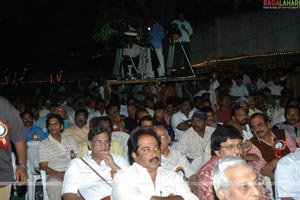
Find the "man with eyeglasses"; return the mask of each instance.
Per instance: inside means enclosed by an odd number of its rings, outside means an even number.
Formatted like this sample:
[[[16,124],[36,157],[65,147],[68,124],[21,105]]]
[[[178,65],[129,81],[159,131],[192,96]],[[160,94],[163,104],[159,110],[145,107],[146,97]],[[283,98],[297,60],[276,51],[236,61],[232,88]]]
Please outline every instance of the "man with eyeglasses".
[[[109,130],[102,126],[97,126],[90,130],[88,134],[88,145],[90,149],[89,153],[85,156],[81,158],[77,158],[71,161],[67,168],[65,175],[62,192],[63,194],[64,200],[74,200],[83,198],[89,200],[97,200],[106,198],[111,195],[112,188],[111,184],[114,177],[117,172],[122,168],[128,166],[128,163],[123,157],[109,152],[111,141],[111,134]]]
[[[216,197],[213,189],[212,180],[212,176],[213,170],[217,164],[219,159],[229,156],[236,156],[241,157],[244,153],[242,142],[242,137],[239,131],[234,127],[230,125],[223,125],[214,131],[211,137],[211,145],[210,143],[212,157],[206,164],[201,167],[197,173],[193,178],[194,182],[190,183],[193,193],[197,195],[200,200],[212,200],[216,199]],[[263,186],[262,190],[263,190],[263,199],[272,199],[270,196],[270,191],[266,188],[261,176],[259,176],[259,183]]]
[[[161,155],[161,148],[160,150],[161,141],[153,130],[141,129],[132,134],[128,141],[128,155],[131,166],[125,169],[120,170],[113,181],[112,199],[117,200],[184,200],[195,200],[199,199],[195,195],[191,193],[190,189],[185,181],[176,173],[164,169],[160,167]]]
[[[273,182],[274,180],[274,171],[278,162],[280,158],[286,155],[291,152],[293,152],[297,149],[295,143],[289,134],[284,130],[271,130],[267,117],[260,113],[255,113],[257,114],[252,115],[250,119],[250,127],[254,135],[254,136],[250,141],[252,142],[252,146],[249,153],[256,154],[258,158],[255,160],[248,163],[252,166],[263,175],[270,177]]]
[[[162,167],[167,170],[176,172],[177,173],[182,176],[183,179],[187,180],[190,176],[196,172],[192,167],[190,163],[185,156],[179,151],[171,148],[169,145],[171,141],[171,138],[168,133],[164,126],[155,126],[153,130],[155,131],[161,142],[161,167]]]
[[[47,192],[50,200],[61,200],[61,196],[62,184],[64,177],[66,168],[70,161],[75,158],[78,151],[78,147],[76,141],[73,136],[61,133],[63,129],[64,125],[63,119],[60,115],[56,114],[51,114],[46,121],[46,125],[50,135],[39,144],[38,149],[38,160],[40,169],[45,171],[47,175]]]

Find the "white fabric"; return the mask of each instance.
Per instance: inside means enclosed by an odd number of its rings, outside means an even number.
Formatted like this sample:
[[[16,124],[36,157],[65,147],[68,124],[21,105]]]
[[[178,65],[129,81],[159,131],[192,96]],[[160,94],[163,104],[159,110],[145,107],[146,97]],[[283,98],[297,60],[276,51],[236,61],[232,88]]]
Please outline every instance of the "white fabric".
[[[190,164],[185,155],[184,155],[179,151],[169,148],[170,151],[168,156],[166,157],[162,155],[161,156],[161,167],[167,170],[175,172],[179,168],[183,168],[187,178],[196,173],[196,170],[193,169]]]
[[[271,91],[271,93],[272,95],[281,96],[281,92],[283,88],[284,90],[284,87],[280,85],[271,85],[273,86],[269,86],[269,88]]]
[[[300,177],[300,149],[298,148],[294,153],[290,153],[284,157],[280,159],[278,163],[277,164],[275,174],[275,185],[276,197],[279,197],[279,199],[282,197],[291,197],[294,199],[300,199],[300,183],[299,185]]]
[[[248,96],[249,94],[247,88],[244,86],[243,85],[239,86],[235,85],[237,86],[232,86],[230,93],[230,95],[234,96],[235,97],[241,97]]]
[[[189,128],[179,141],[178,148],[179,152],[180,151],[189,158],[193,159],[197,159],[195,158],[202,156],[205,151],[207,145],[210,145],[210,140],[211,136],[215,129],[215,128],[208,126],[206,126],[205,129],[204,137],[203,138],[192,128],[194,127]]]
[[[198,197],[191,193],[190,189],[186,182],[177,174],[173,172],[168,171],[160,167],[157,169],[157,173],[155,183],[154,185],[147,169],[136,163],[135,163],[129,167],[118,172],[113,181],[113,185],[112,196],[113,200],[150,200],[152,196],[166,197],[171,194],[178,195],[182,195],[183,199],[190,200],[198,200]]]
[[[248,124],[246,124],[246,129],[248,130],[244,131],[246,130],[242,130],[243,134],[243,142],[247,140],[250,140],[253,136],[253,135]]]
[[[272,127],[276,124],[278,123],[285,122],[286,119],[285,118],[284,111],[285,113],[285,108],[279,107],[278,108],[277,107],[273,113],[271,124],[271,128]]]
[[[179,29],[181,33],[181,35],[180,39],[176,40],[174,41],[176,42],[180,42],[178,41],[185,42],[190,42],[190,37],[193,33],[193,30],[189,22],[185,20],[183,21],[181,21],[177,19],[173,21],[172,20],[172,24],[177,24]],[[187,32],[182,28],[184,27],[186,28],[188,32]]]
[[[160,64],[158,69],[157,69],[159,77],[163,76],[165,75],[165,71],[164,58],[162,48],[155,48],[155,50],[158,60]]]
[[[111,195],[112,187],[105,182],[83,162],[80,158],[76,158],[70,162],[65,173],[63,185],[62,193],[71,193],[78,194],[78,190],[82,196],[86,199],[91,200],[98,200],[106,196]],[[91,150],[88,155],[84,156],[83,159],[104,178],[107,182],[111,184],[112,182],[111,168],[104,163],[102,160],[99,166],[91,157]],[[129,165],[127,161],[123,157],[118,155],[112,154],[112,157],[115,163],[121,168],[123,168]]]
[[[172,118],[171,119],[171,124],[175,134],[175,140],[179,140],[180,139],[183,134],[184,136],[185,131],[180,131],[182,130],[177,129],[177,127],[180,123],[184,121],[189,120],[189,118],[187,118],[185,114],[179,111],[177,113],[173,114]]]

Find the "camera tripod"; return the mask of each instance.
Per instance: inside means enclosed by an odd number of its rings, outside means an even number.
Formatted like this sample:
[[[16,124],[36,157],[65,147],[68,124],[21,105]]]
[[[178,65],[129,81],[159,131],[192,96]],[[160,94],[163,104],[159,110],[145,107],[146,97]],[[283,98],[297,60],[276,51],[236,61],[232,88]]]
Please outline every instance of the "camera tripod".
[[[173,37],[172,37],[169,48],[168,54],[168,58],[167,62],[169,67],[168,66],[168,70],[167,72],[170,77],[171,73],[171,69],[173,65],[174,56],[175,48],[175,42]],[[187,62],[192,73],[192,76],[195,77],[195,74],[192,66],[190,62],[190,59],[189,59],[185,49],[180,38],[179,37],[178,41],[180,45],[182,51]]]

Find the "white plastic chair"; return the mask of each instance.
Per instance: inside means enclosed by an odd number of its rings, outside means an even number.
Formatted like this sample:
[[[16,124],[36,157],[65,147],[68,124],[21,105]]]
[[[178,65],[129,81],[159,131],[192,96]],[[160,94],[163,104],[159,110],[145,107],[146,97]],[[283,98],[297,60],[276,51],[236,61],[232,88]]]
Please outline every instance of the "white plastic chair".
[[[41,178],[40,174],[38,173],[36,169],[40,168],[39,167],[35,165],[39,163],[36,162],[37,158],[37,152],[40,141],[28,141],[27,144],[27,163],[28,171],[27,169],[28,177],[27,185],[28,189],[28,195],[26,199],[27,200],[34,200],[35,198],[35,188],[37,180],[40,180]]]
[[[40,172],[42,183],[43,189],[43,193],[44,197],[43,195],[43,200],[49,200],[48,194],[47,193],[46,186],[47,176],[45,171],[44,170],[40,170]]]
[[[114,138],[118,138],[121,142],[123,146],[124,150],[124,155],[127,160],[128,155],[127,157],[128,148],[127,143],[127,142],[129,138],[129,134],[125,132],[115,131],[116,132],[112,132],[112,137]]]

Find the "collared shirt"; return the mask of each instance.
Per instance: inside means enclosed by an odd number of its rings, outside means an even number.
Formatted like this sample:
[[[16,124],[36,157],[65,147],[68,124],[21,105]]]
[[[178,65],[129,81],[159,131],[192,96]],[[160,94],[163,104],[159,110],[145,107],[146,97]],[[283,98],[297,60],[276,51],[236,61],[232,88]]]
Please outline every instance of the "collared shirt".
[[[258,157],[259,158],[255,161],[252,161],[248,163],[253,166],[257,171],[260,171],[263,166],[267,163],[264,158],[263,158],[261,153],[259,149],[254,145],[253,144],[250,150],[249,149],[249,154],[252,153],[252,154],[256,154]],[[285,130],[285,141],[287,148],[289,148],[290,151],[293,152],[296,150],[296,146],[295,143],[289,134]],[[270,146],[272,146],[272,144],[267,143],[264,141],[257,138],[259,142],[262,142]],[[274,133],[271,132],[271,135],[273,142],[275,137]],[[273,153],[275,152],[270,152]]]
[[[87,142],[88,138],[88,135],[89,129],[88,125],[86,125],[82,128],[80,128],[76,125],[72,125],[72,126],[66,129],[65,129],[63,133],[67,135],[72,135],[76,141],[78,146],[78,147],[82,145],[82,144]]]
[[[180,151],[189,158],[194,159],[203,155],[207,145],[210,145],[210,140],[211,136],[215,129],[215,128],[208,126],[206,126],[205,129],[204,137],[203,138],[195,131],[193,127],[189,128],[179,141],[178,148],[179,152]]]
[[[181,153],[181,152],[171,148],[169,148],[170,151],[167,157],[166,157],[163,155],[161,155],[161,167],[167,170],[175,172],[178,172],[178,169],[182,168],[184,171],[187,178],[188,178],[196,172],[191,166],[190,162],[187,160],[186,156]]]
[[[82,196],[86,199],[91,200],[98,200],[111,195],[112,187],[111,188],[112,178],[113,178],[111,168],[105,164],[105,161],[101,160],[100,165],[94,161],[91,157],[91,150],[88,154],[82,158],[95,170],[107,181],[110,185],[109,185],[103,180],[88,166],[79,158],[77,158],[71,161],[68,166],[65,173],[62,191],[62,193],[71,193],[78,194],[78,190]],[[123,168],[129,165],[127,161],[122,157],[118,155],[112,154],[112,157],[115,163],[121,168]]]
[[[152,196],[167,197],[170,195],[179,195],[183,197],[183,199],[190,200],[199,200],[195,195],[191,193],[190,189],[186,182],[177,174],[173,172],[166,170],[158,166],[155,183],[153,183],[150,175],[146,168],[134,162],[133,165],[127,168],[120,170],[113,180],[113,184],[112,197],[115,200],[150,200]]]
[[[294,199],[300,199],[300,187],[299,183],[300,177],[300,149],[298,148],[294,153],[290,153],[278,161],[275,173],[275,180],[276,196],[280,198],[286,197],[290,197]]]
[[[56,140],[50,135],[49,135],[47,139],[43,140],[39,145],[38,150],[38,161],[39,163],[44,162],[48,162],[48,167],[49,167],[57,171],[64,172],[67,166],[73,157],[72,152],[77,155],[78,149],[77,144],[73,136],[61,134],[61,143],[60,143]]]

